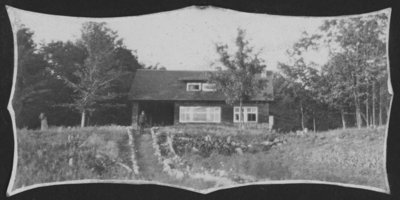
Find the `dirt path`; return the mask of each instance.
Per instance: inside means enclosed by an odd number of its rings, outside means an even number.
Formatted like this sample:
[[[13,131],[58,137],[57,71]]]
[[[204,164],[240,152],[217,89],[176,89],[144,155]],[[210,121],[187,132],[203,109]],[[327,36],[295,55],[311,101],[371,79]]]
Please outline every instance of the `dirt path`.
[[[136,136],[135,142],[136,152],[138,162],[140,178],[151,181],[152,180],[159,181],[163,182],[169,179],[170,179],[170,177],[162,171],[162,165],[158,162],[157,158],[154,154],[154,148],[152,147],[152,143],[150,134],[145,133],[147,134]]]
[[[143,180],[158,182],[166,184],[184,187],[188,188],[199,189],[199,190],[212,188],[218,185],[220,181],[213,179],[207,179],[207,177],[198,177],[186,176],[181,179],[168,175],[167,173],[163,171],[163,166],[159,162],[154,149],[152,145],[152,139],[148,129],[146,130],[144,135],[135,135],[134,141],[134,145],[136,152],[136,157],[139,170],[139,174],[136,178]]]

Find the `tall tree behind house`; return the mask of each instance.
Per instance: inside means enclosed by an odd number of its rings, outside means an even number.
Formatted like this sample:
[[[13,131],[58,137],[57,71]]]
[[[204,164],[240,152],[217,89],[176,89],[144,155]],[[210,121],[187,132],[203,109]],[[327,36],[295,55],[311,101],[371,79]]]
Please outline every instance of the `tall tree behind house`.
[[[124,82],[127,78],[136,68],[140,67],[135,56],[124,45],[122,40],[118,39],[117,33],[108,28],[105,23],[88,22],[83,25],[81,32],[81,37],[74,43],[72,43],[77,51],[83,51],[85,56],[83,60],[78,59],[77,61],[72,63],[64,62],[61,57],[55,57],[54,54],[49,54],[47,59],[50,64],[49,71],[56,79],[63,81],[65,85],[73,90],[73,101],[63,104],[80,112],[81,114],[81,127],[87,124],[88,115],[92,115],[96,111],[103,110],[112,107],[121,107],[126,106],[117,101],[125,96],[123,89]],[[66,72],[65,67],[69,68]]]
[[[226,96],[226,103],[232,105],[239,104],[240,111],[239,120],[242,128],[243,126],[243,111],[242,106],[244,101],[245,101],[256,93],[262,90],[266,85],[265,81],[256,78],[256,74],[262,73],[266,68],[264,61],[260,58],[258,56],[260,52],[256,53],[254,52],[254,48],[249,46],[249,42],[245,38],[245,31],[242,29],[238,29],[238,34],[236,38],[236,44],[237,50],[232,56],[228,52],[228,46],[217,44],[216,46],[216,50],[219,55],[219,64],[223,66],[217,67],[217,71],[210,74],[210,79],[209,81],[216,84],[217,90],[221,91]]]

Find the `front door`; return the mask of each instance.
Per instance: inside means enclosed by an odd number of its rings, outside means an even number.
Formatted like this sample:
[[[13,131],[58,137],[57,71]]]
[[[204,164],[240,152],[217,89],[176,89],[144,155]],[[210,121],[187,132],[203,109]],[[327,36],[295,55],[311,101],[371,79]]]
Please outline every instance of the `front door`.
[[[146,124],[149,126],[160,126],[173,125],[174,113],[174,106],[173,102],[159,101],[149,101],[147,102],[143,102],[139,103],[139,114],[143,111],[145,112],[146,116]]]

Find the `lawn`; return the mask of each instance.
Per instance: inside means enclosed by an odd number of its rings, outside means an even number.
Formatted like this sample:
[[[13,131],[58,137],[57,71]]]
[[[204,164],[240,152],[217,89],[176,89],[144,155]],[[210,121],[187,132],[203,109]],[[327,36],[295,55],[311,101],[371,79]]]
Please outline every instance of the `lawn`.
[[[187,126],[172,126],[153,129],[153,134],[140,136],[128,137],[127,127],[114,126],[104,127],[70,128],[52,128],[46,131],[30,130],[22,129],[17,131],[18,141],[18,163],[14,189],[40,183],[48,183],[58,181],[91,179],[108,180],[143,180],[201,190],[219,187],[223,187],[269,180],[312,180],[354,184],[379,188],[388,191],[386,180],[384,155],[385,131],[383,127],[375,129],[359,129],[336,130],[300,135],[293,133],[281,134],[258,129],[251,129],[241,130],[235,127],[219,126],[189,125]],[[132,170],[135,162],[138,166],[139,174],[134,174]],[[128,143],[133,137],[134,143]]]

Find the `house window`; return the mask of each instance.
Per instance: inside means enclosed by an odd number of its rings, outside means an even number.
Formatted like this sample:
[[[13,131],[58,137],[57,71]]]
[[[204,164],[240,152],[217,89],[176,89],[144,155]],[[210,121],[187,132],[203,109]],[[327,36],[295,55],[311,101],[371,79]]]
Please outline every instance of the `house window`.
[[[213,83],[203,83],[202,86],[202,91],[216,91],[216,85]]]
[[[221,108],[219,107],[202,107],[198,106],[196,107],[180,106],[179,115],[179,122],[184,123],[219,123],[221,120]]]
[[[243,122],[257,122],[258,120],[258,108],[256,107],[243,106],[242,108],[243,112]],[[240,122],[240,107],[234,107],[234,122]]]
[[[201,83],[187,83],[187,91],[200,91],[201,89]]]

